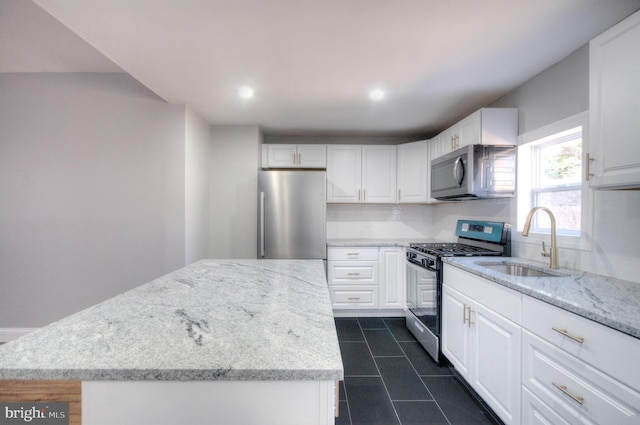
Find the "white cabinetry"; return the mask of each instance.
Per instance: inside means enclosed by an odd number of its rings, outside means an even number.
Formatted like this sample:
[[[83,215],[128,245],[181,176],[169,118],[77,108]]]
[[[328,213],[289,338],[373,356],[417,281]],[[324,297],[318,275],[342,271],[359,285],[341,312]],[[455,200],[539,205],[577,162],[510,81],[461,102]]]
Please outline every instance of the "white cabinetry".
[[[590,43],[590,144],[592,152],[589,170],[593,175],[590,179],[590,186],[594,188],[640,188],[640,121],[637,116],[640,108],[640,11],[633,15],[594,39]]]
[[[365,309],[375,311],[391,310],[397,312],[404,309],[406,301],[404,271],[405,262],[404,257],[404,249],[399,247],[328,247],[328,280],[333,310],[360,310]]]
[[[522,318],[523,332],[523,368],[522,372],[523,392],[523,424],[536,424],[536,417],[541,415],[549,417],[553,411],[557,419],[551,423],[570,424],[613,424],[628,425],[640,423],[640,371],[636,364],[637,355],[640,351],[640,340],[621,333],[566,311],[529,297],[524,297]]]
[[[477,144],[496,145],[516,145],[518,132],[518,110],[515,108],[482,108],[462,120],[446,130],[439,135],[439,149],[442,155],[467,145]]]
[[[520,420],[520,370],[521,366],[520,353],[521,339],[520,316],[521,294],[484,279],[451,266],[444,265],[443,289],[442,352],[465,379],[506,424],[518,424]]]
[[[263,151],[266,149],[266,167],[271,168],[326,168],[326,145],[314,144],[305,145],[285,144],[268,144],[263,146]],[[264,164],[265,154],[263,153],[263,166]]]
[[[416,142],[403,144],[397,146],[397,173],[398,203],[423,203],[427,202],[427,180],[428,158],[428,141],[425,140]]]
[[[405,265],[405,257],[403,248],[395,247],[380,247],[379,251],[380,273],[380,308],[394,308],[403,309],[406,304]]]
[[[396,146],[376,145],[329,145],[327,149],[327,202],[332,203],[396,203]]]
[[[371,247],[329,247],[328,252],[328,280],[332,304],[334,309],[358,309],[377,308],[379,295],[378,272],[379,265],[378,258],[378,249]]]

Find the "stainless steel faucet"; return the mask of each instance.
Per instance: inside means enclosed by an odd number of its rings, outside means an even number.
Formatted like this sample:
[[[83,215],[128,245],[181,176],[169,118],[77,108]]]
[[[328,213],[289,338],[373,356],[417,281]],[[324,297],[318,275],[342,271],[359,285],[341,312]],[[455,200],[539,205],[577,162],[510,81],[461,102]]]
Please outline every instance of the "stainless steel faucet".
[[[559,269],[557,244],[556,229],[556,220],[552,211],[545,207],[534,207],[528,214],[524,226],[522,234],[526,238],[529,234],[532,219],[534,215],[538,210],[542,210],[548,213],[551,223],[551,247],[549,251],[546,250],[545,243],[546,242],[542,241],[542,250],[541,255],[545,257],[550,257],[550,269]]]

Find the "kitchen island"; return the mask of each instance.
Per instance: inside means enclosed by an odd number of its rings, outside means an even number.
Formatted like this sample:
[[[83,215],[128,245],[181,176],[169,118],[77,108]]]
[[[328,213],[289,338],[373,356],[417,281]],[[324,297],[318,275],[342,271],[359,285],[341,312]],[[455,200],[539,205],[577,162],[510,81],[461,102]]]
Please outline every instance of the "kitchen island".
[[[59,321],[0,347],[0,380],[82,380],[82,423],[86,425],[119,424],[198,424],[202,423],[247,424],[333,424],[336,381],[343,379],[343,370],[323,264],[320,260],[203,260]]]

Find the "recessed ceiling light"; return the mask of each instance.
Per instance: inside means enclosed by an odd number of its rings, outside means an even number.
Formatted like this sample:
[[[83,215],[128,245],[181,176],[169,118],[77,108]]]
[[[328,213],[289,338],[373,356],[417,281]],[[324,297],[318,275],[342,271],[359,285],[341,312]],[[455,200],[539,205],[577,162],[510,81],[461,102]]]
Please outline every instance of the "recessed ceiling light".
[[[238,90],[238,94],[241,98],[248,99],[253,97],[254,95],[254,89],[248,86],[243,86]]]
[[[377,101],[381,100],[385,97],[385,93],[383,90],[379,89],[374,89],[369,92],[369,98],[372,100]]]

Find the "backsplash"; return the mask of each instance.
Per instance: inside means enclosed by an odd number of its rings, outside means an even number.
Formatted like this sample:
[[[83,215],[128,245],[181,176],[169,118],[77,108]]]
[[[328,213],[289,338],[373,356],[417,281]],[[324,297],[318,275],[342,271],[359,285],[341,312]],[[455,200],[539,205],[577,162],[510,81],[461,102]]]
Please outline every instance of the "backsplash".
[[[466,201],[427,205],[398,205],[328,204],[327,209],[327,238],[425,238],[450,241],[455,239],[455,226],[458,219],[469,219],[503,221],[513,224],[512,231],[516,233],[514,220],[511,216],[513,199],[497,199],[493,200]],[[594,227],[591,250],[560,248],[559,254],[560,266],[636,282],[640,273],[640,213],[640,191],[595,191]],[[536,243],[515,239],[513,243],[513,256],[544,262],[549,261],[540,256],[541,246]]]

